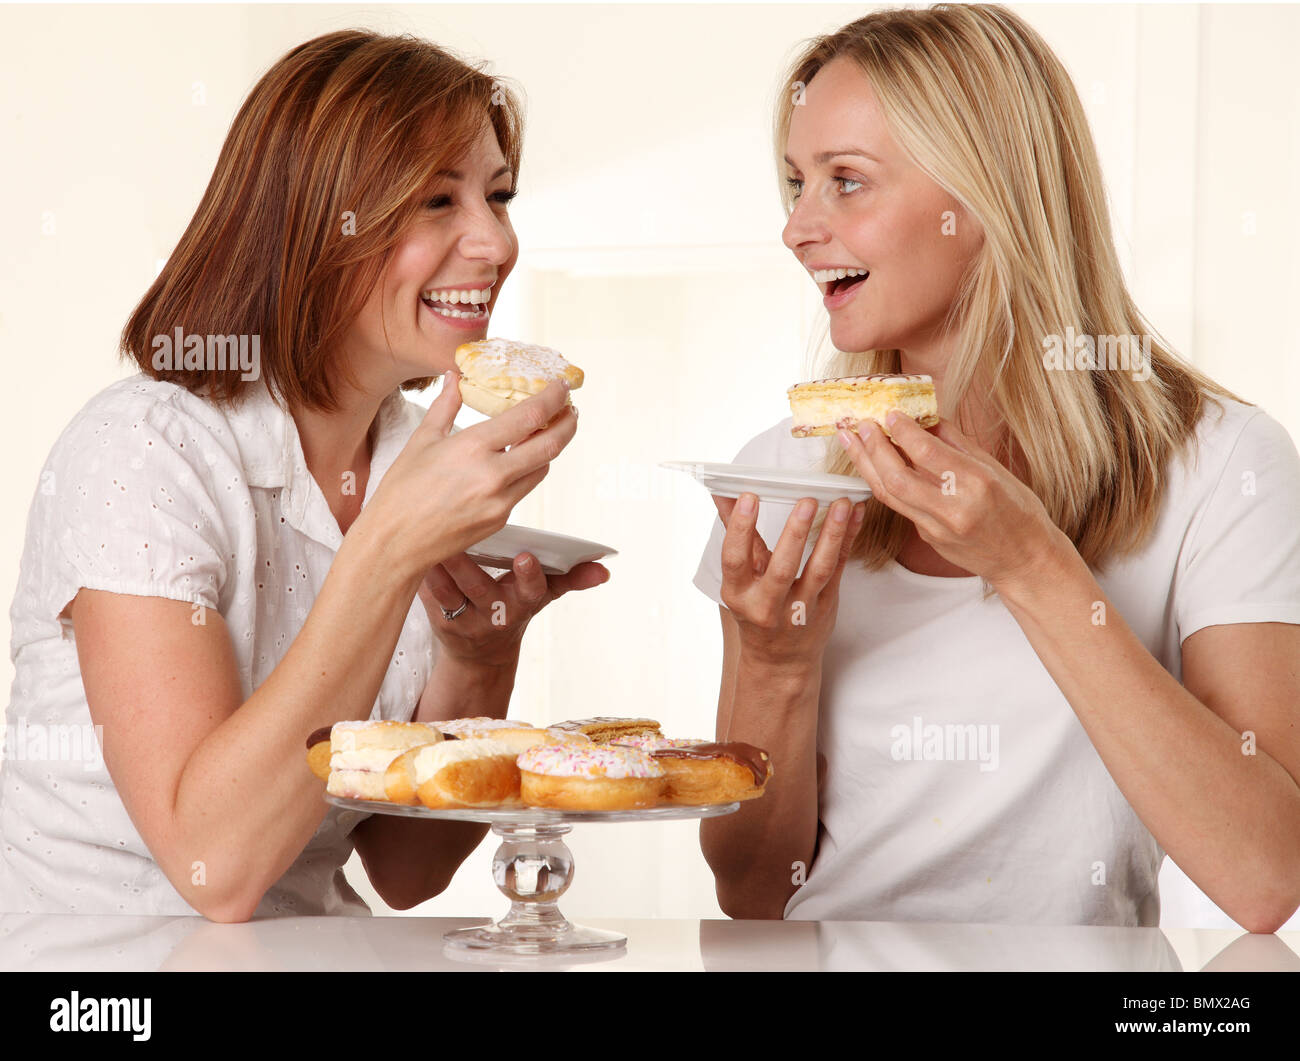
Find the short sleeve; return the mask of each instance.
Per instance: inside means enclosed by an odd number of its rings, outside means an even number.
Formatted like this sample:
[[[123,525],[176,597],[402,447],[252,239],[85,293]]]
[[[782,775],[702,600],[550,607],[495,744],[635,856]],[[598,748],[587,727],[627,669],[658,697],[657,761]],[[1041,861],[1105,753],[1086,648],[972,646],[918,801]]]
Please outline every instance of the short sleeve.
[[[212,488],[211,464],[228,459],[207,429],[168,403],[119,402],[97,410],[87,409],[57,442],[42,476],[45,532],[51,542],[49,581],[57,615],[82,587],[132,595],[161,597],[216,608],[226,578],[227,530]]]
[[[789,439],[789,428],[791,421],[787,419],[752,439],[740,450],[732,463],[765,467],[786,467],[795,464],[783,453],[781,443]],[[721,550],[725,534],[725,528],[720,518],[715,516],[693,583],[699,590],[716,603],[721,605],[722,572],[721,567]],[[775,546],[794,506],[764,501],[760,507],[757,528],[759,535],[771,549]]]
[[[1180,642],[1203,627],[1238,623],[1277,622],[1300,624],[1300,455],[1284,427],[1259,410],[1248,419],[1238,435],[1217,482],[1193,518],[1179,563],[1178,581],[1174,604]]]

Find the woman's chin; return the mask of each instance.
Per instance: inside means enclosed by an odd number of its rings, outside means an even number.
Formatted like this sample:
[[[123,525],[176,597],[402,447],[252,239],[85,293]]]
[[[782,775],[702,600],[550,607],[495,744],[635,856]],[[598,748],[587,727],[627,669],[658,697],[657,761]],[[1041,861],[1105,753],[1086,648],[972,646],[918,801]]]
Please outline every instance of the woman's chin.
[[[831,342],[837,351],[856,353],[889,348],[881,344],[883,340],[879,335],[863,328],[844,327],[838,329],[832,326],[830,333]]]
[[[439,349],[435,352],[424,351],[413,351],[411,355],[399,358],[397,367],[404,381],[434,377],[440,377],[448,371],[456,369],[454,354],[455,346],[446,346],[446,349]]]

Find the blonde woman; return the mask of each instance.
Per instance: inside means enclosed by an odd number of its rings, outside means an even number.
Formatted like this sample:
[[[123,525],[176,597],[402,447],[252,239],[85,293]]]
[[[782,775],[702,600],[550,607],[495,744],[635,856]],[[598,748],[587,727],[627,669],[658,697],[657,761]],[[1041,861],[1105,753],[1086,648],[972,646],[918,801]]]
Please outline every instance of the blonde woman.
[[[791,437],[787,420],[746,444],[737,462],[860,474],[874,492],[865,507],[837,501],[814,537],[812,501],[795,507],[724,501],[695,583],[721,605],[725,655],[716,732],[772,749],[777,773],[765,798],[703,826],[702,842],[723,908],[732,917],[1156,925],[1159,914],[1157,874],[1166,853],[1229,915],[1250,931],[1274,932],[1300,905],[1300,460],[1285,429],[1179,360],[1133,306],[1114,251],[1096,151],[1077,95],[1062,65],[1032,28],[1001,6],[946,6],[872,14],[810,44],[793,64],[777,109],[776,142],[789,217],[782,238],[824,293],[833,344],[839,351],[824,376],[920,372],[934,377],[944,420],[931,432],[902,417],[888,438],[874,425],[820,443]],[[1089,369],[1088,339],[1104,364]]]
[[[177,248],[123,330],[123,351],[142,371],[94,396],[54,445],[33,504],[13,614],[16,674],[7,722],[36,734],[97,731],[82,762],[23,754],[5,759],[0,790],[0,910],[63,913],[200,914],[221,922],[280,915],[367,914],[340,869],[355,849],[381,898],[403,909],[439,893],[487,827],[364,815],[328,806],[304,759],[307,735],[341,720],[505,715],[523,635],[532,615],[563,592],[599,585],[609,574],[595,563],[549,579],[528,553],[496,582],[464,555],[464,549],[503,526],[513,505],[536,486],[577,429],[560,384],[490,421],[454,433],[459,398],[453,353],[458,344],[481,336],[519,253],[508,209],[519,176],[523,124],[516,99],[487,73],[420,39],[341,30],[293,48],[258,82],[235,118],[208,188]],[[401,395],[444,375],[444,390],[427,412]],[[222,359],[211,358],[211,336],[239,339]]]

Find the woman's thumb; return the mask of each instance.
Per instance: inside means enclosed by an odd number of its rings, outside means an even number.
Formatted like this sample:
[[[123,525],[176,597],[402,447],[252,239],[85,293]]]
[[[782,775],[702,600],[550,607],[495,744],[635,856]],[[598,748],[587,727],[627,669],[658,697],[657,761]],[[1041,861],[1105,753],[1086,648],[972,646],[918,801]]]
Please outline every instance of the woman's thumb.
[[[448,435],[454,423],[454,419],[462,404],[459,386],[460,374],[451,368],[442,376],[442,388],[438,396],[430,405],[423,422],[444,437]]]

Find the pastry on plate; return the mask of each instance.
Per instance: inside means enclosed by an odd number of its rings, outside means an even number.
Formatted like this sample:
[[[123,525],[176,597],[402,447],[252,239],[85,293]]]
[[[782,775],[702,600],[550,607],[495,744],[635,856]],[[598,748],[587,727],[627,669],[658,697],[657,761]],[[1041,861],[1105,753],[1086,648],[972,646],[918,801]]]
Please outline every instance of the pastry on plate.
[[[500,719],[484,716],[478,716],[433,721],[429,723],[440,731],[445,739],[471,739],[491,737],[499,730],[526,728],[533,728],[530,723],[511,719]]]
[[[667,775],[666,801],[674,804],[705,805],[752,799],[761,796],[773,772],[771,760],[767,752],[755,746],[741,742],[710,742],[655,749],[649,753]]]
[[[585,379],[582,370],[571,364],[557,351],[547,347],[498,338],[460,344],[454,354],[459,373],[461,398],[465,405],[489,417],[498,415],[520,402],[541,392],[553,381],[566,380],[571,390],[580,387]]]
[[[609,811],[652,808],[660,802],[666,786],[666,772],[646,753],[634,748],[611,745],[538,745],[521,753],[516,761],[521,775],[520,793],[524,803],[530,806],[577,811]]]
[[[393,761],[387,771],[386,788],[393,802],[406,802],[416,799],[426,807],[433,809],[492,807],[519,802],[520,772],[515,763],[517,752],[507,744],[490,739],[479,738],[447,741],[410,750]]]
[[[336,723],[330,730],[330,752],[326,792],[337,797],[386,801],[385,772],[393,759],[409,749],[443,741],[436,728],[421,723],[386,720],[346,721]],[[312,765],[313,749],[309,747],[308,760]],[[317,764],[321,753],[317,750],[315,754]],[[319,740],[313,748],[319,749],[321,745]]]
[[[932,378],[927,375],[893,375],[884,374],[820,380],[797,384],[787,390],[793,421],[790,433],[796,437],[833,435],[842,429],[856,430],[865,420],[875,420],[887,436],[886,416],[895,410],[910,417],[923,427],[932,427],[939,422],[937,398]]]
[[[591,718],[570,720],[555,724],[551,729],[568,734],[581,734],[598,744],[606,744],[620,738],[659,732],[660,725],[657,721],[649,719],[601,716]]]

